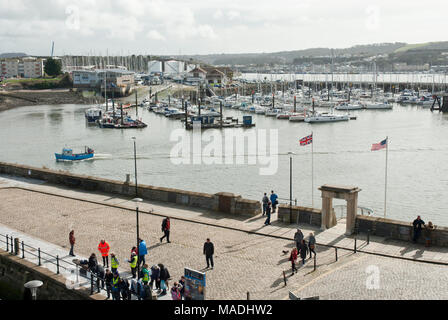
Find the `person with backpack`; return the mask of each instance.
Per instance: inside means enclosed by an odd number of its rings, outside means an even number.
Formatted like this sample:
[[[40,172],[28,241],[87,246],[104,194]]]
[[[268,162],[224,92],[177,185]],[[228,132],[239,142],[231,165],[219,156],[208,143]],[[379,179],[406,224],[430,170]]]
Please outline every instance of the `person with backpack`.
[[[171,218],[167,217],[163,220],[162,225],[162,232],[164,232],[164,236],[160,238],[160,242],[162,243],[162,241],[166,236],[167,240],[167,243],[170,243],[169,237],[170,233],[170,219]]]

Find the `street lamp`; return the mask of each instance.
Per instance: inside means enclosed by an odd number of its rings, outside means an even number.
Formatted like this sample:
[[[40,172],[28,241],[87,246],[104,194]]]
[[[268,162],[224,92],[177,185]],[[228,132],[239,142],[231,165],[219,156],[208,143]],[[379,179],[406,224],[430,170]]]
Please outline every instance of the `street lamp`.
[[[135,174],[135,194],[136,198],[138,196],[138,192],[137,177],[137,167],[136,150],[136,137],[132,137],[132,139],[134,142],[134,158]]]
[[[136,246],[138,252],[139,244],[139,210],[138,203],[143,201],[143,199],[139,198],[135,198],[131,201],[135,202],[136,208]],[[139,271],[140,261],[138,261],[137,266],[137,279],[140,279],[140,273]],[[139,254],[140,256],[140,253]]]

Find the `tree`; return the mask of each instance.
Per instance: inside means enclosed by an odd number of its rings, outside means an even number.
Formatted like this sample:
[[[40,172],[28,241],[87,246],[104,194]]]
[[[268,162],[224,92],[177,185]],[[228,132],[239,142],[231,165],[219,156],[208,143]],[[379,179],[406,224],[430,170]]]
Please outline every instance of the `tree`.
[[[56,60],[50,57],[46,60],[44,70],[47,75],[52,76],[57,76],[61,74],[62,72],[62,65],[60,60]]]

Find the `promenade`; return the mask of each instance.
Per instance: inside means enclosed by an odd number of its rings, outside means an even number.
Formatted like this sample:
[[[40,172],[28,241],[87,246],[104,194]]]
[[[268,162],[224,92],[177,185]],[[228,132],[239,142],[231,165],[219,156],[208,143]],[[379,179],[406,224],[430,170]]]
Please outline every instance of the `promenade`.
[[[448,248],[426,248],[421,245],[372,237],[369,244],[362,238],[357,238],[357,253],[353,252],[355,239],[344,236],[345,226],[342,220],[333,228],[322,232],[308,225],[299,225],[306,237],[311,232],[315,232],[318,245],[317,250],[316,271],[312,260],[308,260],[295,276],[290,276],[289,254],[282,253],[293,248],[294,226],[281,223],[274,220],[271,226],[263,226],[264,217],[238,217],[159,202],[144,201],[140,205],[140,236],[147,241],[149,253],[146,260],[150,264],[162,263],[167,266],[173,278],[173,282],[179,280],[185,266],[201,271],[205,266],[205,259],[202,253],[202,245],[208,236],[215,245],[215,269],[207,271],[207,299],[246,299],[248,291],[251,299],[287,299],[290,291],[303,298],[317,295],[324,299],[448,299],[443,285],[448,277]],[[55,250],[69,251],[68,232],[74,228],[77,241],[74,253],[86,257],[96,250],[99,240],[105,238],[121,261],[121,269],[128,270],[125,262],[135,241],[135,205],[130,199],[114,195],[88,192],[55,186],[39,181],[0,176],[0,233],[16,230],[27,235],[29,242],[33,239],[51,244]],[[172,218],[171,244],[159,242],[161,221],[166,215]],[[378,266],[379,274],[379,288],[372,288],[365,284],[369,278],[368,266]],[[287,286],[284,285],[283,270],[287,276]],[[334,246],[339,247],[337,262]]]

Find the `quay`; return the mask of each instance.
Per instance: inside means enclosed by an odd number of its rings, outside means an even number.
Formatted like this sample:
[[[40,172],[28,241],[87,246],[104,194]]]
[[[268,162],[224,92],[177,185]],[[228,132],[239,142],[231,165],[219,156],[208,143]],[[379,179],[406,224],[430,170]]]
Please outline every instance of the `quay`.
[[[448,275],[445,271],[448,264],[448,247],[427,247],[423,245],[371,235],[368,240],[366,235],[346,235],[346,221],[338,221],[336,226],[323,230],[319,226],[303,222],[295,223],[283,222],[274,215],[272,225],[263,227],[264,218],[259,213],[251,215],[228,213],[181,204],[145,199],[140,205],[140,233],[148,246],[147,262],[151,265],[158,263],[166,264],[175,282],[183,273],[184,266],[202,271],[206,263],[201,251],[204,238],[210,237],[215,245],[215,269],[207,271],[207,299],[245,299],[248,292],[251,298],[265,300],[288,299],[289,291],[302,298],[318,296],[322,299],[448,299],[448,294],[443,287]],[[96,251],[97,242],[104,237],[121,261],[129,256],[129,250],[135,241],[135,205],[130,196],[84,189],[31,178],[6,175],[2,173],[0,177],[1,233],[7,233],[15,237],[27,235],[26,241],[45,241],[58,250],[69,250],[68,232],[74,228],[77,239],[74,253],[85,257]],[[311,232],[315,232],[317,243],[317,257],[315,263],[309,259],[296,275],[290,276],[289,252],[294,245],[292,239],[298,226],[306,237]],[[171,244],[159,243],[161,220],[167,216],[171,217]],[[371,265],[378,267],[380,279],[377,291],[365,285]],[[285,287],[283,273],[287,274]]]

